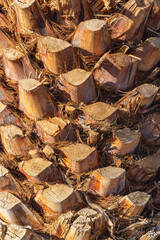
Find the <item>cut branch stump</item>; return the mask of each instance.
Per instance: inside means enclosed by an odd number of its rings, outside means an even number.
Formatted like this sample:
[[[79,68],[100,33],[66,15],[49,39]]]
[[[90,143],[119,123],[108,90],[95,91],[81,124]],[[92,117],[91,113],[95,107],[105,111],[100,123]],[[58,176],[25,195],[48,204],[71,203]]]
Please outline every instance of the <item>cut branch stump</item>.
[[[131,130],[128,128],[123,128],[125,129],[118,130],[113,134],[112,138],[111,138],[105,142],[106,147],[105,148],[106,151],[111,154],[118,156],[124,156],[129,154],[134,153],[140,142],[141,138],[141,133],[137,131]]]
[[[138,63],[138,70],[141,71],[150,71],[157,65],[160,60],[160,38],[158,37],[153,37],[145,40],[142,47],[138,48],[135,53],[135,55],[141,59]]]
[[[156,86],[151,84],[146,83],[146,84],[141,85],[134,89],[119,100],[116,106],[120,108],[123,108],[132,113],[141,112],[151,106],[159,90],[160,89]]]
[[[159,0],[153,0],[153,4],[149,17],[147,24],[150,28],[156,31],[160,29],[160,4]]]
[[[96,19],[92,19],[80,23],[74,35],[72,42],[73,46],[80,49],[84,52],[96,55],[102,55],[106,50],[110,49],[111,45],[111,43],[110,34],[109,34],[107,22],[102,20]]]
[[[93,172],[91,176],[87,181],[85,186],[88,190],[89,191],[94,192],[99,195],[103,197],[107,196],[110,194],[119,194],[125,191],[125,170],[121,168],[118,168],[110,166],[109,167],[101,168],[98,169]]]
[[[23,197],[25,196],[25,192],[23,190],[21,186],[15,178],[9,171],[9,170],[4,167],[1,164],[0,167],[0,191],[6,191],[11,193],[19,197]]]
[[[64,165],[68,167],[72,173],[79,174],[90,170],[98,166],[98,153],[96,149],[85,144],[81,144],[77,143],[75,144],[71,144],[67,146],[60,148],[61,152],[61,157]]]
[[[1,239],[6,240],[34,240],[44,240],[44,238],[38,235],[30,229],[24,228],[15,224],[7,224],[4,222],[0,221],[1,225],[0,226],[0,235]]]
[[[80,117],[79,122],[83,124],[90,125],[98,124],[102,124],[105,122],[111,123],[115,121],[117,114],[117,108],[113,107],[110,105],[103,102],[95,102],[97,103],[90,104],[82,108],[82,112],[83,112],[81,116]]]
[[[160,114],[156,113],[152,114],[154,115],[149,115],[145,120],[141,122],[140,127],[142,134],[147,137],[152,137],[156,138],[160,137]]]
[[[48,90],[40,82],[35,80],[36,79],[24,79],[20,81],[19,82],[19,106],[20,110],[24,111],[25,114],[30,118],[34,120],[38,119],[42,119],[44,117],[54,117],[57,112],[52,100],[51,101]]]
[[[37,0],[27,0],[23,1],[19,0],[15,0],[14,3],[14,7],[16,15],[16,19],[17,25],[16,23],[17,31],[17,32],[25,35],[29,35],[33,32],[46,36],[50,35],[51,36],[56,37],[56,35],[53,30],[51,26],[41,10],[41,9]]]
[[[30,62],[29,58],[15,48],[6,48],[8,49],[3,49],[3,62],[4,70],[6,77],[10,79],[14,82],[17,82],[22,79],[31,78],[35,78],[36,76],[36,72],[34,68],[32,66]]]
[[[94,210],[89,208],[83,208],[77,213],[78,217],[72,224],[68,233],[65,239],[68,240],[81,240],[83,239],[88,240],[97,238],[97,237],[103,233],[105,233],[107,227],[107,223],[104,216],[100,213],[96,213],[98,212]]]
[[[34,229],[43,229],[43,228],[41,224],[34,214],[30,211],[28,207],[27,207],[16,197],[12,194],[7,192],[0,192],[0,216],[2,220],[8,223],[11,223],[23,226],[30,226]]]
[[[53,73],[58,74],[63,73],[67,71],[71,70],[73,63],[73,54],[72,45],[66,41],[48,36],[49,37],[40,37],[38,40],[38,50],[40,57],[40,58],[47,69]]]
[[[8,107],[0,101],[0,126],[3,125],[8,125],[12,124],[17,126],[21,128],[23,128],[23,127],[19,119],[14,116],[14,115]]]
[[[141,2],[137,0],[129,0],[124,6],[121,12],[116,15],[113,16],[113,18],[112,22],[110,26],[111,30],[111,37],[113,40],[122,41],[129,41],[138,42],[142,39],[144,32],[144,31],[148,18],[152,5],[151,1],[145,0],[141,1]]]
[[[36,132],[37,134],[44,143],[48,144],[52,144],[56,142],[63,141],[74,141],[76,138],[75,132],[72,127],[69,120],[65,121],[60,118],[56,117],[52,118],[48,119],[50,120],[45,120],[37,121],[36,124]]]
[[[78,207],[82,204],[80,202],[81,200],[79,194],[76,192],[75,192],[73,188],[68,186],[64,184],[56,184],[54,185],[49,185],[49,187],[43,190],[39,190],[35,198],[35,202],[41,207],[45,216],[50,217],[58,216],[63,213],[65,213],[76,208],[80,208]]]
[[[91,72],[87,72],[81,69],[77,69],[79,68],[75,69],[66,73],[60,75],[59,80],[59,88],[62,92],[62,95],[65,100],[70,100],[78,104],[82,102],[87,103],[91,102],[95,100],[97,96],[96,91],[95,84],[93,80],[93,77]]]
[[[154,155],[150,155],[138,161],[133,165],[129,168],[127,175],[129,179],[130,180],[135,182],[138,183],[138,182],[144,184],[142,183],[146,183],[152,178],[153,178],[160,167],[160,156],[157,156],[155,153]]]
[[[119,205],[117,210],[117,214],[121,217],[136,217],[140,215],[144,209],[150,198],[150,195],[144,192],[137,191],[129,194],[125,196],[120,200]]]
[[[97,62],[94,68],[94,78],[99,85],[103,87],[115,90],[128,90],[133,88],[135,76],[137,71],[138,61],[137,59],[126,54],[122,53],[109,54],[107,53]]]
[[[29,181],[38,183],[39,182],[43,182],[58,183],[62,182],[62,180],[59,172],[55,165],[51,162],[45,159],[41,158],[32,158],[32,159],[24,161],[22,161],[19,165],[19,171],[23,173],[27,178]]]
[[[5,149],[8,153],[16,156],[17,155],[27,155],[29,150],[35,149],[34,145],[32,143],[28,137],[23,134],[21,129],[18,127],[14,125],[8,125],[6,126],[2,126],[0,127],[1,137],[2,144]]]
[[[69,211],[71,212],[64,213],[66,214],[61,214],[58,219],[57,218],[54,222],[54,228],[52,228],[52,234],[61,239],[65,239],[68,232],[70,228],[72,221],[72,220],[74,216],[73,212]]]
[[[70,26],[74,25],[72,23],[73,21],[77,25],[80,21],[90,19],[91,17],[91,10],[89,5],[87,1],[85,0],[64,0],[58,1],[60,0],[55,0],[52,5],[52,8],[55,12],[56,10],[57,20],[61,25],[65,24]]]

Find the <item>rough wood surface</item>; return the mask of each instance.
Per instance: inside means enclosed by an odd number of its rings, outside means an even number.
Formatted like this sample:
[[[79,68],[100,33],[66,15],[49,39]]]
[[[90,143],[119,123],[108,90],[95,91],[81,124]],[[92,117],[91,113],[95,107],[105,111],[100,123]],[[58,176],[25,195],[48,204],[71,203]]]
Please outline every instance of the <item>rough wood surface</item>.
[[[12,39],[8,39],[10,38],[6,35],[5,34],[4,32],[0,30],[0,56],[4,55],[3,54],[3,49],[11,47],[14,47],[14,43],[10,40]]]
[[[21,186],[14,176],[11,174],[9,170],[1,165],[0,166],[0,191],[7,191],[14,194],[15,195],[19,197],[24,197],[25,195],[25,193]]]
[[[146,157],[138,161],[133,166],[132,165],[128,171],[128,178],[132,181],[143,183],[147,183],[156,173],[157,171],[160,167],[160,156],[158,156],[155,154]]]
[[[57,20],[59,23],[69,25],[67,26],[73,25],[73,21],[77,25],[80,21],[90,19],[92,14],[91,15],[91,11],[87,1],[85,0],[55,0],[53,3],[52,8],[57,14]],[[70,15],[70,17],[68,20],[67,15]],[[83,12],[83,16],[82,14]]]
[[[19,82],[19,108],[23,111],[24,111],[27,116],[32,119],[42,119],[42,118],[47,116],[51,117],[55,116],[56,112],[56,109],[52,100],[49,95],[48,90],[38,81],[34,79],[29,79],[24,79],[20,81]]]
[[[124,129],[119,130],[114,133],[113,137],[105,142],[106,147],[104,148],[110,153],[119,156],[124,156],[131,153],[134,153],[140,142],[141,137],[141,133],[137,131],[133,131],[128,128],[124,128]]]
[[[82,102],[87,103],[91,102],[95,100],[97,96],[96,91],[95,85],[92,74],[93,73],[89,72],[76,68],[78,69],[75,69],[66,73],[60,75],[59,82],[59,88],[62,92],[63,98],[66,100],[72,101],[78,104]]]
[[[52,231],[53,235],[54,235],[61,239],[65,239],[66,236],[71,226],[73,217],[74,217],[74,215],[72,211],[70,211],[68,212],[60,215],[59,218],[54,221],[54,228],[53,226]]]
[[[5,76],[13,81],[17,82],[22,79],[25,79],[29,77],[31,78],[35,78],[36,77],[36,73],[35,70],[31,64],[29,58],[15,48],[6,48],[8,49],[3,49],[3,61]]]
[[[110,36],[108,30],[107,22],[102,20],[96,19],[90,19],[92,20],[85,21],[80,23],[74,35],[72,42],[73,46],[88,52],[92,54],[98,55],[102,55],[105,51],[111,47],[111,43]]]
[[[60,215],[61,213],[65,213],[69,211],[79,207],[80,205],[80,198],[78,194],[78,193],[75,192],[73,188],[68,186],[64,184],[57,184],[53,185],[49,185],[46,189],[38,191],[38,192],[35,198],[36,203],[41,207],[45,215],[48,216],[52,217]]]
[[[17,126],[21,128],[22,126],[22,124],[18,118],[14,116],[14,115],[8,107],[0,101],[0,125],[8,125],[12,124]]]
[[[122,53],[109,54],[107,53],[97,62],[94,68],[94,77],[98,84],[103,87],[116,90],[128,90],[133,88],[134,84],[134,80],[137,70],[138,61],[137,59],[126,54]]]
[[[129,195],[125,196],[120,200],[117,212],[121,217],[128,216],[133,216],[135,217],[140,215],[144,209],[150,198],[150,195],[144,192],[137,191],[137,192],[130,193]]]
[[[153,4],[150,15],[148,21],[148,25],[151,29],[155,30],[155,31],[160,29],[160,4],[158,0],[153,0]]]
[[[29,209],[29,208],[24,205],[20,200],[10,193],[6,192],[0,192],[0,215],[1,219],[8,223],[12,223],[23,226],[30,226],[34,229],[38,229],[43,227],[34,215]]]
[[[94,192],[99,195],[104,197],[110,194],[119,194],[125,191],[125,170],[121,168],[118,168],[110,166],[109,167],[101,168],[98,169],[93,172],[91,176],[88,180],[85,187],[90,191],[90,190]]]
[[[160,60],[160,38],[158,37],[153,37],[145,40],[142,47],[140,47],[136,50],[135,55],[141,59],[138,64],[138,70],[141,71],[149,71],[153,69],[158,63]]]
[[[0,232],[0,236],[2,240],[33,240],[43,240],[45,239],[29,229],[23,228],[20,226],[15,225],[17,224],[7,224],[7,225],[3,222],[1,220]]]
[[[61,152],[61,155],[63,159],[63,163],[70,169],[72,173],[76,173],[77,174],[85,172],[98,166],[98,153],[96,149],[85,144],[80,144],[76,143],[78,144],[71,144],[65,147],[60,148]]]
[[[50,36],[46,37],[40,37],[38,40],[38,49],[40,57],[42,61],[48,70],[56,74],[58,74],[66,72],[66,71],[71,69],[73,64],[73,54],[72,45],[66,41],[59,39],[53,38]]]
[[[28,137],[23,134],[21,129],[18,127],[14,125],[9,125],[5,126],[2,126],[0,129],[1,138],[2,144],[5,149],[9,154],[16,155],[25,155],[29,152],[28,151],[35,148],[34,146]]]
[[[60,118],[56,117],[52,118],[48,119],[50,120],[45,120],[37,121],[36,124],[36,131],[38,135],[43,142],[47,144],[52,144],[61,141],[73,141],[77,138],[76,137],[75,133],[70,123],[70,121],[64,121]]]
[[[141,1],[135,0],[129,0],[124,6],[121,12],[116,15],[116,17],[114,16],[110,27],[111,29],[111,37],[113,40],[124,41],[131,41],[138,42],[142,39],[144,31],[152,5],[150,1],[146,0]]]
[[[150,115],[140,123],[140,128],[143,135],[149,137],[153,137],[158,138],[160,135],[160,114],[158,113],[154,113],[152,116],[152,114]]]
[[[94,239],[100,235],[102,233],[106,231],[106,224],[105,217],[101,214],[94,210],[89,208],[85,208],[83,209],[82,209],[76,214],[80,216],[73,222],[73,223],[65,239],[68,240],[80,240],[85,239],[87,240]]]
[[[22,161],[19,165],[19,170],[27,177],[29,181],[36,182],[44,182],[57,183],[62,181],[60,174],[58,171],[58,170],[55,165],[51,162],[45,159],[41,158],[32,158],[32,159],[24,161]]]
[[[159,175],[160,141],[160,121],[159,117],[160,101],[159,35],[160,21],[159,0],[4,0],[0,0],[0,134],[1,138],[0,153],[0,218],[6,222],[0,229],[0,239],[5,240],[37,240],[48,239],[100,240],[123,239],[127,240],[154,239],[159,238],[160,220],[160,179]],[[17,226],[10,230],[10,223],[14,223]]]
[[[84,107],[82,109],[83,114],[80,117],[79,123],[89,125],[96,124],[102,124],[107,121],[109,123],[111,123],[115,121],[117,114],[117,108],[114,107],[110,105],[103,102],[98,102],[91,104]]]
[[[37,0],[15,0],[14,4],[14,8],[16,13],[17,29],[18,33],[27,34],[32,34],[30,33],[35,32],[37,33],[45,36],[50,35],[54,37],[56,37],[56,35],[53,30],[51,26],[43,13],[44,12],[42,12]]]
[[[139,86],[130,92],[125,95],[124,97],[119,100],[116,106],[122,108],[124,108],[133,113],[138,111],[142,111],[147,108],[150,107],[154,100],[156,95],[159,90],[160,89],[156,86],[151,84],[147,84],[147,83]]]

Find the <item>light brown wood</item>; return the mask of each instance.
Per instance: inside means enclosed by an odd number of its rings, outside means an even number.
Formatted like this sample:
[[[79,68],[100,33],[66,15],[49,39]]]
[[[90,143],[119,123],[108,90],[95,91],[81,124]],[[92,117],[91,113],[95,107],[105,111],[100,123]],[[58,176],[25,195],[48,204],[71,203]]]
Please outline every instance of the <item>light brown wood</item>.
[[[117,108],[113,107],[110,105],[103,102],[98,102],[85,106],[86,107],[82,108],[82,112],[83,112],[82,116],[80,116],[80,123],[88,125],[97,124],[103,124],[106,120],[106,122],[111,123],[115,121],[117,114]]]
[[[33,32],[46,36],[50,35],[51,36],[56,37],[56,35],[53,30],[51,26],[45,16],[41,10],[41,9],[37,0],[15,0],[14,3],[14,7],[16,15],[16,25],[18,33],[30,35]]]
[[[75,133],[71,125],[69,120],[67,120],[65,121],[60,118],[56,117],[52,118],[48,119],[50,120],[45,120],[37,121],[36,124],[36,130],[37,134],[44,143],[48,144],[52,144],[56,142],[63,141],[74,141],[76,138]]]
[[[52,234],[61,239],[65,239],[66,236],[70,228],[72,221],[72,220],[74,216],[73,212],[70,211],[64,214],[61,214],[54,222],[54,229],[53,227],[51,231],[52,233]]]
[[[3,29],[8,29],[9,25],[9,21],[8,20],[5,16],[4,14],[0,13],[0,28]]]
[[[88,131],[89,137],[87,140],[88,140],[87,144],[89,142],[90,145],[94,145],[97,144],[100,136],[99,132],[96,132],[92,130],[90,130]]]
[[[160,29],[160,4],[158,0],[153,0],[153,2],[152,0],[153,4],[150,15],[149,16],[148,22],[147,24],[149,27],[150,28],[156,31]]]
[[[29,209],[29,208],[24,205],[19,199],[12,194],[7,192],[0,192],[0,216],[2,220],[8,223],[11,223],[23,226],[30,226],[34,229],[36,229],[43,228],[41,224],[36,217]]]
[[[43,190],[39,190],[35,198],[35,202],[41,207],[45,216],[51,217],[58,216],[62,213],[65,213],[78,207],[79,207],[80,204],[79,199],[77,194],[72,187],[70,187],[64,184],[57,184],[53,185],[49,185],[48,188],[47,188]]]
[[[21,128],[23,127],[22,124],[19,119],[15,117],[11,110],[4,104],[0,101],[0,126],[2,125],[6,125],[13,124]]]
[[[0,166],[0,191],[6,191],[12,193],[17,196],[20,197],[24,197],[26,195],[23,189],[22,188],[22,187],[16,179],[9,171],[8,169],[1,165]]]
[[[78,104],[82,102],[87,103],[91,102],[95,100],[97,96],[96,92],[95,83],[94,84],[92,73],[84,70],[80,69],[77,68],[66,73],[60,75],[59,80],[59,85],[58,83],[59,88],[62,92],[62,95],[65,100],[72,101]]]
[[[134,79],[137,71],[138,61],[137,59],[128,55],[123,53],[119,53],[111,54],[106,53],[96,64],[94,68],[94,72],[93,74],[96,81],[100,86],[116,90],[128,90],[133,88],[134,84]]]
[[[152,116],[152,114],[150,115],[146,118],[140,123],[140,128],[143,135],[147,137],[153,137],[158,138],[160,135],[160,114],[158,113],[154,113]]]
[[[1,221],[0,220],[1,225],[0,226],[0,235],[1,239],[6,240],[13,240],[11,239],[18,240],[44,240],[44,238],[38,235],[34,232],[29,229],[24,228],[15,224],[6,224],[5,222]],[[4,238],[1,237],[3,236]]]
[[[62,180],[59,172],[55,165],[51,162],[43,158],[32,158],[32,159],[24,161],[22,161],[19,165],[19,171],[23,173],[27,178],[29,181],[38,183],[41,182],[49,182],[53,184],[54,183],[58,183],[62,182]]]
[[[3,56],[3,49],[11,47],[14,47],[14,43],[11,41],[7,35],[4,34],[6,33],[2,33],[4,32],[0,30],[0,57]]]
[[[106,231],[107,225],[105,218],[101,213],[96,213],[98,212],[94,210],[89,208],[83,208],[77,213],[78,217],[72,224],[70,229],[65,239],[68,240],[81,240],[86,239],[84,240],[96,239],[98,236]]]
[[[138,70],[141,71],[150,71],[157,65],[160,60],[160,38],[158,37],[153,37],[145,40],[142,47],[137,48],[136,52],[135,53],[136,56],[142,59],[138,64]]]
[[[109,167],[101,168],[100,168],[94,171],[91,176],[87,181],[85,187],[90,191],[104,197],[109,195],[110,194],[119,194],[125,191],[125,170],[121,168],[111,167],[113,166],[107,166]]]
[[[0,89],[0,101],[5,104],[12,103],[14,102],[14,96],[8,92],[5,88],[5,86],[4,88],[1,84]]]
[[[146,183],[151,180],[156,173],[160,167],[160,156],[157,156],[155,153],[154,155],[150,155],[138,161],[133,165],[129,168],[127,175],[130,180],[135,182],[136,183]]]
[[[9,154],[16,155],[27,155],[28,151],[35,148],[34,146],[28,137],[23,134],[21,129],[18,127],[14,125],[6,125],[8,126],[4,126],[0,127],[1,138],[2,144],[5,149]]]
[[[129,154],[134,153],[138,146],[140,142],[141,138],[141,133],[137,131],[133,130],[130,130],[129,128],[125,128],[123,129],[117,130],[109,140],[106,140],[105,145],[107,147],[103,148],[109,153],[118,156],[124,156]]]
[[[78,24],[80,21],[90,19],[91,15],[91,11],[89,7],[88,2],[85,0],[54,0],[52,3],[51,8],[54,11],[56,11],[57,19],[58,22],[63,25],[64,24],[66,24],[68,26],[72,26],[74,21],[75,24]],[[82,17],[82,13],[83,11],[83,15]]]
[[[48,36],[49,37],[40,37],[38,40],[38,51],[41,59],[46,68],[50,71],[56,74],[64,73],[65,72],[71,69],[73,64],[73,56],[72,45],[66,41]]]
[[[132,113],[143,111],[145,109],[146,109],[151,106],[155,98],[157,93],[158,93],[159,89],[157,86],[150,84],[146,83],[139,86],[130,92],[120,99],[116,105],[117,107],[126,109],[128,111]]]
[[[46,145],[43,150],[43,152],[47,158],[49,158],[53,156],[54,156],[55,152],[53,149],[54,148],[52,148],[48,145]]]
[[[88,146],[89,145],[76,143],[77,144],[71,144],[67,146],[60,148],[61,152],[61,155],[63,159],[63,164],[64,164],[69,168],[72,173],[79,174],[90,170],[98,166],[98,153],[96,149],[96,148]]]
[[[135,217],[141,215],[141,214],[144,209],[150,198],[150,195],[144,192],[137,191],[129,194],[125,196],[120,200],[119,205],[117,210],[117,214],[121,217]]]
[[[111,37],[113,40],[124,41],[131,41],[138,42],[142,39],[144,31],[152,5],[150,1],[146,0],[141,1],[141,2],[137,0],[129,0],[124,6],[121,12],[122,13],[115,14],[111,19],[111,23],[110,27],[111,31]]]
[[[107,50],[111,47],[111,42],[110,35],[108,31],[108,27],[107,22],[102,20],[96,19],[92,19],[80,23],[74,35],[72,42],[73,46],[82,50],[88,53],[90,53],[96,55],[101,55]]]
[[[41,119],[44,117],[53,117],[57,113],[53,102],[49,95],[47,88],[46,88],[38,81],[34,79],[29,79],[24,79],[20,81],[19,82],[19,106],[20,110],[24,111],[25,114],[30,118],[35,120],[37,119]]]
[[[13,82],[17,82],[22,79],[31,78],[36,78],[36,72],[32,65],[31,64],[29,58],[15,48],[6,48],[8,49],[3,49],[3,64],[4,70],[6,77],[13,81]]]

